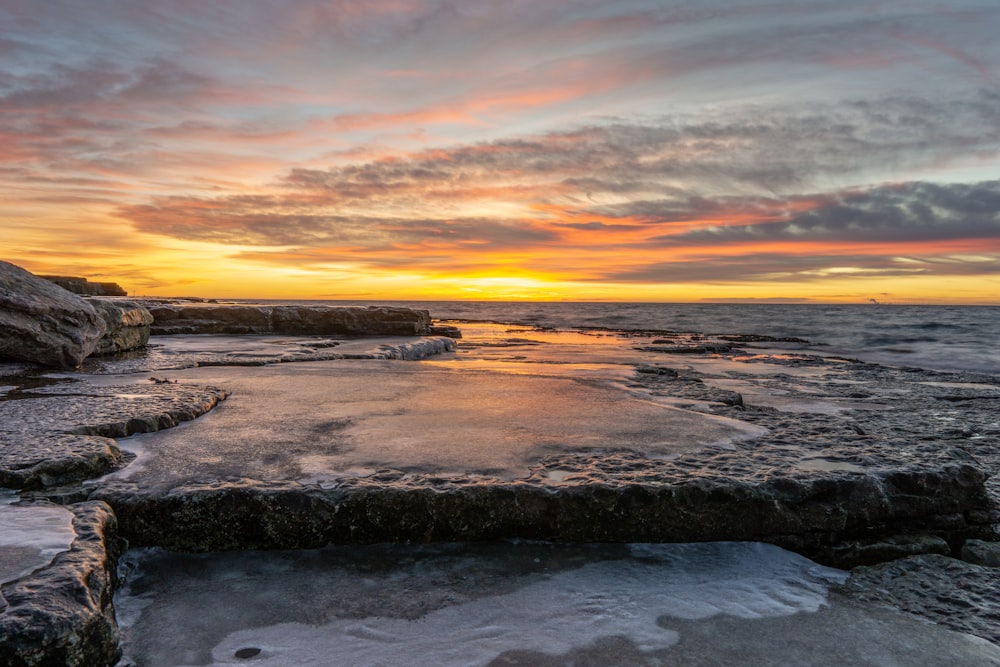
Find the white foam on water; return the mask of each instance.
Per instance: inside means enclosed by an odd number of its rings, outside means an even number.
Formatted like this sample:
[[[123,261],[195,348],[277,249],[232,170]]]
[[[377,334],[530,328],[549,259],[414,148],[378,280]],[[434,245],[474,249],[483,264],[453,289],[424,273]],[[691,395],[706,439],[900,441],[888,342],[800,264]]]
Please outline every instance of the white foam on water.
[[[341,618],[317,625],[276,620],[272,625],[241,629],[231,633],[211,649],[213,665],[436,665],[484,665],[506,651],[527,650],[557,655],[593,645],[600,638],[625,637],[643,652],[668,648],[678,642],[678,632],[669,629],[669,618],[703,619],[722,614],[749,619],[816,611],[825,603],[830,586],[843,581],[848,575],[770,545],[755,543],[715,543],[670,545],[632,545],[632,558],[592,562],[524,585],[514,590],[436,609],[415,620],[385,617]],[[260,649],[251,659],[236,657],[240,649]],[[427,571],[427,586],[435,586],[434,570]],[[149,599],[134,600],[144,608]]]

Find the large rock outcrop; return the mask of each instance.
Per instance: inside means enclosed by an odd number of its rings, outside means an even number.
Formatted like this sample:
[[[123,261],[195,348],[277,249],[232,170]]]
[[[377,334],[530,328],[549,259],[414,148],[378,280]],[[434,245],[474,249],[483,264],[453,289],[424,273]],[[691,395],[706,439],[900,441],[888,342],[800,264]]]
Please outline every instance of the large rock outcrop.
[[[428,311],[400,307],[378,306],[293,306],[185,304],[148,304],[154,319],[152,330],[153,335],[186,334],[269,334],[292,335],[423,335],[430,333],[431,319]]]
[[[74,368],[97,349],[107,327],[104,320],[86,300],[46,280],[40,278],[12,264],[0,261],[0,357],[62,368]]]
[[[153,317],[147,309],[136,302],[120,300],[96,299],[89,301],[106,324],[106,332],[99,342],[95,354],[101,355],[112,354],[136,349],[146,345],[150,335]]]

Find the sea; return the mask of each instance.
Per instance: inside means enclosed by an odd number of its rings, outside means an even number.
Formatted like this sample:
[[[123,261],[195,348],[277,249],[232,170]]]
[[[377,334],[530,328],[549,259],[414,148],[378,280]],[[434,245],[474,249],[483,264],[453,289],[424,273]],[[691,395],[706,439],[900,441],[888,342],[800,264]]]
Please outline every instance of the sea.
[[[623,331],[655,331],[712,334],[741,334],[803,339],[802,349],[820,354],[843,357],[894,366],[917,367],[948,371],[968,371],[1000,375],[1000,306],[955,306],[870,304],[832,305],[810,304],[554,302],[446,301],[257,301],[253,303],[277,303],[403,306],[428,310],[435,320],[484,321],[526,325],[559,330],[600,329]]]

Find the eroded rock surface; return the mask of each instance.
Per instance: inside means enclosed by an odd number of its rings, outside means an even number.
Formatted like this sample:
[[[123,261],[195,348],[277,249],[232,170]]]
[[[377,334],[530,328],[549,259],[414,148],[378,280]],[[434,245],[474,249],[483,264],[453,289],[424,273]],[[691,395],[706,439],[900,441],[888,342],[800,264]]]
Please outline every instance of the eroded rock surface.
[[[71,667],[100,667],[114,665],[120,656],[119,637],[112,602],[117,561],[122,545],[116,535],[116,521],[111,509],[103,503],[89,502],[70,506],[74,513],[73,526],[76,536],[69,549],[55,556],[50,564],[15,580],[3,583],[0,589],[6,607],[0,608],[0,665],[64,665]]]
[[[880,603],[902,610],[952,629],[979,636],[1000,646],[1000,569],[978,565],[939,555],[923,555],[855,569],[844,586],[846,594],[859,601]]]
[[[52,283],[9,263],[0,261],[0,357],[60,368],[74,368],[96,350],[107,328],[104,320],[86,300]]]
[[[0,403],[0,487],[32,489],[57,485],[94,477],[112,471],[121,461],[121,452],[115,438],[167,428],[192,419],[210,410],[228,395],[224,390],[172,383],[98,387],[82,382],[71,382],[8,393]]]

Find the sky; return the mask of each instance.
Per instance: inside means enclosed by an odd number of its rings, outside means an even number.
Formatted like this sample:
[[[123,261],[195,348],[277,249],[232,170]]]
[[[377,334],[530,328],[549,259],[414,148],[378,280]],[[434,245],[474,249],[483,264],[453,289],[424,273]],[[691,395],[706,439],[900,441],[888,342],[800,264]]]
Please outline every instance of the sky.
[[[343,299],[503,299],[665,301],[781,301],[1000,304],[1000,3],[995,0],[626,0],[418,0],[272,1],[0,0],[0,257],[34,272],[116,281],[134,295]]]

